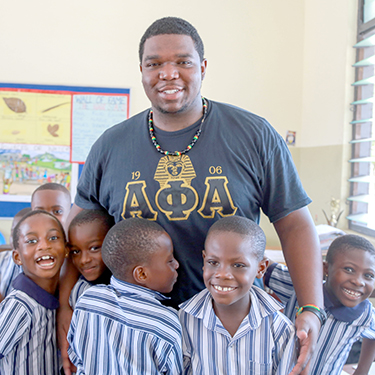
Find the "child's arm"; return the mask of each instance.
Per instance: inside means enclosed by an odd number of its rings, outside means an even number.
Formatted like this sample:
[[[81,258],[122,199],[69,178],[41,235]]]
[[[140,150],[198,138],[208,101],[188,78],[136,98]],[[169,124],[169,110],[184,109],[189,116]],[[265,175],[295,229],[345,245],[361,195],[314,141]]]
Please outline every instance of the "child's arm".
[[[66,375],[71,375],[73,369],[67,352],[69,345],[67,340],[67,336],[73,312],[69,304],[69,299],[71,291],[79,276],[79,272],[74,266],[69,258],[67,258],[62,268],[60,275],[60,281],[59,294],[60,308],[58,309],[57,326],[58,339],[64,371]],[[65,229],[67,233],[70,223],[77,214],[83,210],[75,204],[73,204],[65,224]]]
[[[353,374],[354,375],[367,375],[370,368],[375,358],[375,340],[368,339],[363,337],[361,352],[360,351],[360,356],[357,368]]]

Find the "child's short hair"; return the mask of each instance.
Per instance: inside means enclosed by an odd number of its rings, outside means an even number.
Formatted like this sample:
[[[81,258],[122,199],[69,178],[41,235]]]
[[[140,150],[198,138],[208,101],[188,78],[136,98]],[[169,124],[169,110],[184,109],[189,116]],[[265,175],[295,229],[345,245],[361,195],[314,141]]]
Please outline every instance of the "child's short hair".
[[[115,224],[114,219],[107,211],[100,209],[85,209],[80,212],[74,217],[69,226],[69,230],[77,226],[79,226],[97,221],[101,223],[107,230],[107,231]]]
[[[67,197],[69,199],[69,203],[71,200],[71,196],[69,190],[64,186],[60,184],[56,183],[47,183],[40,186],[36,189],[34,190],[32,194],[31,201],[33,201],[34,194],[40,191],[47,190],[54,190],[63,192]]]
[[[20,227],[24,221],[30,217],[37,215],[43,214],[49,216],[55,220],[58,224],[59,228],[63,235],[63,239],[66,243],[66,239],[65,232],[61,223],[55,216],[46,211],[42,210],[34,210],[36,211],[31,211],[25,215],[23,216],[14,229],[13,234],[13,248],[18,250],[19,246]]]
[[[17,218],[21,217],[25,215],[31,211],[31,207],[26,207],[22,209],[15,214],[14,219]]]
[[[256,223],[249,219],[244,217],[238,216],[230,216],[221,219],[215,222],[210,228],[207,235],[207,239],[213,232],[231,232],[236,233],[250,240],[251,238],[251,244],[252,250],[255,254],[257,259],[260,260],[263,258],[266,244],[266,238],[264,233],[262,229]]]
[[[371,242],[366,239],[362,237],[357,235],[347,234],[336,238],[330,245],[326,256],[326,260],[329,264],[333,264],[335,256],[339,253],[342,253],[354,249],[360,249],[368,252],[375,256],[375,249]]]
[[[143,262],[147,261],[157,248],[155,239],[166,231],[157,223],[146,219],[136,218],[131,218],[119,222],[109,230],[102,245],[102,259],[115,277],[121,279],[127,279],[132,268]]]

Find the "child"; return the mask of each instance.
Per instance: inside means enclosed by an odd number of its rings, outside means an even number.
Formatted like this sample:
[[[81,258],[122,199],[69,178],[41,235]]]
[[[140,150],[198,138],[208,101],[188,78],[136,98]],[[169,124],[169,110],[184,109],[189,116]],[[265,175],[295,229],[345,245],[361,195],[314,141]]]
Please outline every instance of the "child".
[[[96,285],[86,290],[77,301],[68,335],[70,359],[77,368],[77,373],[89,375],[100,374],[181,374],[182,368],[181,329],[176,310],[163,306],[159,301],[167,298],[160,293],[170,293],[177,278],[178,263],[173,256],[173,244],[168,234],[155,222],[138,218],[132,218],[120,222],[110,229],[103,243],[102,256],[104,262],[113,274],[110,286]]]
[[[31,203],[31,210],[45,210],[53,215],[64,225],[70,210],[71,202],[70,193],[64,186],[54,183],[48,183],[38,187],[32,194]],[[1,288],[0,293],[3,292],[5,297],[12,289],[12,282],[17,275],[21,272],[21,268],[16,265],[10,257],[7,264],[7,269],[4,274],[4,278],[1,282]]]
[[[44,210],[50,213],[59,219],[62,224],[64,225],[70,211],[71,203],[71,199],[69,191],[65,186],[55,183],[47,183],[40,186],[33,192],[31,200],[31,206],[32,210]]]
[[[202,291],[180,306],[179,315],[183,331],[184,374],[276,374],[285,375],[289,373],[295,362],[295,330],[293,325],[279,310],[283,307],[263,291],[253,285],[254,279],[262,277],[267,267],[268,261],[263,258],[266,242],[264,233],[257,224],[246,218],[237,216],[222,218],[211,226],[207,235],[203,252],[204,263],[203,278],[207,289]]]
[[[56,310],[59,306],[58,299],[54,296],[58,285],[60,269],[67,254],[67,250],[64,231],[60,222],[52,215],[44,211],[32,211],[24,216],[14,229],[13,238],[13,257],[16,264],[22,266],[23,271],[13,282],[14,289],[4,300],[0,305],[0,374],[58,375],[58,360],[55,329]]]
[[[368,299],[375,287],[375,248],[368,240],[356,235],[345,235],[335,239],[329,247],[324,265],[324,273],[327,280],[323,286],[325,308],[327,315],[327,321],[321,328],[316,348],[310,363],[310,374],[314,375],[329,374],[340,374],[353,343],[362,337],[363,341],[362,350],[359,364],[354,374],[367,374],[373,360],[375,352],[375,330],[374,309]],[[286,304],[285,313],[291,320],[295,320],[297,302],[290,276],[287,267],[273,262],[265,274],[265,284]]]
[[[6,297],[11,290],[11,283],[14,279],[20,272],[22,270],[21,267],[16,266],[13,260],[12,253],[11,251],[7,251],[0,254],[1,258],[0,271],[0,302]],[[31,207],[27,207],[22,209],[15,215],[12,223],[9,242],[12,249],[13,249],[13,235],[14,229],[18,223],[24,215],[31,211]]]
[[[73,288],[70,297],[69,302],[73,310],[80,295],[92,285],[101,284],[109,284],[112,275],[102,260],[101,252],[102,244],[107,233],[114,224],[114,219],[105,210],[82,210],[71,222],[68,230],[69,238],[70,256],[74,265],[81,274],[79,279]]]

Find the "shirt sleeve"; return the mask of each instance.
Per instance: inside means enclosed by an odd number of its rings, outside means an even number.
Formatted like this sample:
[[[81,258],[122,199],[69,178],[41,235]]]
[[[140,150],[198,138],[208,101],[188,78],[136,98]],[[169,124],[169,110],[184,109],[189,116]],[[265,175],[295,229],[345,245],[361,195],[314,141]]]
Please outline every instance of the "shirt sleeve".
[[[264,279],[265,281],[265,285],[276,293],[276,294],[285,305],[295,293],[291,277],[289,271],[287,267],[281,264],[277,263],[273,263],[268,268],[265,275]]]
[[[73,314],[71,322],[68,333],[67,338],[69,344],[68,351],[68,355],[70,359],[71,362],[77,367],[77,371],[83,369],[83,365],[82,361],[79,357],[77,348],[75,343],[74,340],[76,333],[76,313],[73,313]],[[82,374],[84,373],[82,372],[78,372]]]
[[[29,329],[31,324],[31,312],[27,309],[23,303],[14,298],[6,298],[0,305],[0,358],[4,357],[12,351]]]
[[[0,292],[3,297],[5,297],[11,292],[12,288],[12,281],[19,275],[20,271],[20,266],[16,265],[12,257],[12,252],[10,251],[8,252],[3,252],[4,256],[1,258],[0,265],[1,274],[0,281]]]
[[[375,310],[373,306],[371,309],[372,318],[370,324],[370,326],[361,333],[361,337],[366,338],[371,340],[375,340]]]
[[[178,312],[180,321],[182,328],[182,342],[183,364],[183,374],[186,375],[191,375],[192,373],[191,362],[191,342],[187,328],[187,320],[190,316],[184,312],[186,311],[180,310]]]
[[[102,165],[100,157],[101,157],[102,137],[101,137],[93,144],[83,168],[77,187],[77,191],[75,199],[75,204],[81,208],[86,209],[101,209],[102,207],[99,201],[99,194],[102,177]]]
[[[270,138],[274,139],[274,144],[270,144],[273,150],[269,150],[269,157],[264,169],[263,197],[262,210],[269,218],[272,223],[286,216],[290,213],[311,203],[311,199],[307,195],[303,188],[291,155],[289,150],[285,142],[280,135],[275,132],[277,134],[270,134]]]
[[[289,374],[292,369],[296,363],[297,359],[297,345],[296,347],[297,338],[295,334],[295,329],[293,324],[282,315],[278,314],[276,320],[275,318],[274,326],[276,326],[274,339],[275,343],[273,358],[273,373],[277,375],[282,375]]]

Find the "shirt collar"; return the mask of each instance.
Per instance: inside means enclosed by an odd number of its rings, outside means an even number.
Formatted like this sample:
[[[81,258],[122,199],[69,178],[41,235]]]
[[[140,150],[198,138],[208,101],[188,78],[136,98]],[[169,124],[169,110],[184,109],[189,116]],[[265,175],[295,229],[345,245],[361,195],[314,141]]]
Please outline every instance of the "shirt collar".
[[[324,301],[324,305],[327,311],[329,311],[334,317],[337,320],[345,322],[350,323],[359,318],[365,311],[367,307],[370,302],[367,299],[356,306],[351,308],[352,307],[347,307],[341,304],[342,303],[335,304],[333,299],[327,289],[325,284],[323,285]]]
[[[123,281],[116,278],[112,275],[110,282],[113,287],[119,292],[124,295],[132,295],[135,297],[141,296],[147,298],[152,298],[156,299],[160,301],[171,299],[165,296],[159,292],[134,284]]]
[[[106,285],[110,284],[110,280],[112,276],[112,274],[110,270],[108,269],[106,269],[98,278],[92,281],[88,281],[82,274],[80,278],[92,285],[104,284]]]
[[[249,314],[244,320],[245,324],[251,329],[257,329],[261,324],[264,318],[282,309],[283,305],[279,303],[258,287],[253,286],[250,290],[251,302],[251,306]],[[179,306],[188,313],[198,318],[203,320],[204,325],[209,329],[213,331],[217,329],[217,325],[221,326],[221,322],[217,318],[212,305],[212,296],[206,288],[190,300]]]
[[[39,286],[32,280],[23,273],[20,273],[14,280],[12,284],[13,288],[21,291],[25,293],[32,298],[41,305],[46,308],[52,310],[59,308],[59,302],[57,298]]]

